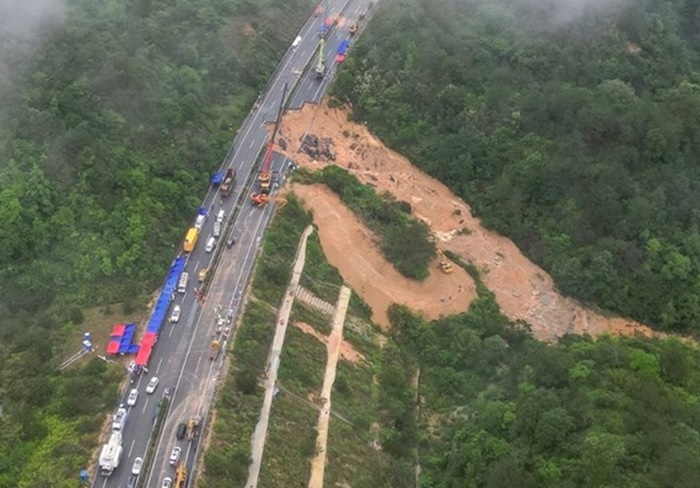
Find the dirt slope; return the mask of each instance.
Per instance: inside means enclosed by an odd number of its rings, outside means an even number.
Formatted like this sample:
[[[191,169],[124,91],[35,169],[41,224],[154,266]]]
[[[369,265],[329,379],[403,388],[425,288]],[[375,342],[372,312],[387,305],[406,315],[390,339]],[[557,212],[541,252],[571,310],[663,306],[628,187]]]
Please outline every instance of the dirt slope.
[[[286,113],[279,134],[287,143],[286,153],[299,164],[310,169],[319,168],[329,163],[325,161],[314,161],[306,154],[299,152],[301,137],[307,133],[332,140],[337,164],[348,169],[361,180],[411,203],[416,216],[428,223],[439,240],[440,247],[454,252],[481,268],[483,281],[493,291],[502,310],[512,320],[524,320],[530,324],[536,337],[543,340],[553,340],[567,333],[588,333],[594,336],[604,333],[623,334],[641,333],[651,335],[651,329],[634,321],[616,317],[608,317],[583,307],[575,300],[561,296],[556,290],[550,275],[528,260],[510,240],[482,227],[480,221],[472,216],[469,206],[453,194],[442,184],[411,165],[408,160],[388,149],[361,124],[348,122],[348,113],[342,109],[330,109],[324,104],[319,107],[307,106],[302,110]],[[388,300],[405,303],[431,317],[447,312],[463,310],[472,298],[474,287],[468,276],[454,274],[452,292],[440,290],[438,294],[431,288],[445,283],[444,276],[430,276],[444,278],[425,288],[398,275],[371,244],[370,234],[331,192],[316,186],[310,187],[299,186],[296,190],[313,210],[324,250],[330,262],[339,269],[343,276],[372,307],[379,323],[387,323],[381,317]],[[466,292],[453,296],[460,283]],[[439,302],[444,294],[452,295],[452,300]]]
[[[403,277],[386,261],[373,243],[376,239],[373,235],[340,200],[335,193],[323,185],[294,185],[293,190],[313,212],[323,250],[330,263],[337,267],[343,277],[370,306],[373,312],[372,320],[385,328],[389,324],[386,312],[391,303],[401,303],[421,312],[429,319],[436,319],[443,314],[447,315],[466,311],[476,294],[474,284],[469,275],[461,268],[456,268],[454,273],[445,275],[433,266],[429,277],[422,283]]]

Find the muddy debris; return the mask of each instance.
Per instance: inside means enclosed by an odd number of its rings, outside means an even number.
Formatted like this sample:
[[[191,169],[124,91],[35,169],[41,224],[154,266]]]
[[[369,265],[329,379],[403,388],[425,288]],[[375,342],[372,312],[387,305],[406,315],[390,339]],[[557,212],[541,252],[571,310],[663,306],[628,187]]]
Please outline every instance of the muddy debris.
[[[332,149],[333,143],[332,138],[320,138],[312,134],[306,134],[302,140],[300,150],[316,161],[335,161],[336,157],[336,152]]]
[[[406,158],[390,150],[363,125],[350,122],[348,109],[328,107],[325,103],[318,107],[307,105],[305,109],[286,113],[281,126],[291,149],[296,149],[294,141],[302,141],[302,147],[294,159],[300,166],[313,170],[321,169],[330,163],[313,156],[320,153],[325,141],[333,141],[332,152],[361,182],[390,193],[398,200],[410,203],[413,217],[424,221],[429,225],[441,249],[451,251],[479,269],[482,281],[493,293],[503,313],[514,323],[523,322],[529,324],[535,337],[545,341],[554,341],[567,334],[589,334],[660,335],[644,325],[623,317],[616,317],[587,308],[572,298],[560,295],[551,277],[541,268],[527,259],[512,241],[482,226],[481,221],[472,214],[470,206],[453,193],[443,184],[414,167]],[[370,232],[357,222],[357,218],[328,190],[300,186],[294,190],[313,212],[324,251],[330,263],[339,269],[344,278],[371,307],[374,321],[383,327],[388,324],[386,311],[390,303],[404,303],[423,313],[429,320],[444,315],[466,311],[470,302],[466,300],[453,310],[455,294],[460,284],[473,290],[473,283],[468,275],[436,297],[436,286],[432,284],[425,289],[397,274],[375,247]],[[451,274],[437,281],[454,280],[456,274]],[[303,136],[305,131],[316,134],[310,137]],[[352,134],[353,138],[343,137],[345,133]],[[413,293],[408,293],[411,286],[416,287]]]

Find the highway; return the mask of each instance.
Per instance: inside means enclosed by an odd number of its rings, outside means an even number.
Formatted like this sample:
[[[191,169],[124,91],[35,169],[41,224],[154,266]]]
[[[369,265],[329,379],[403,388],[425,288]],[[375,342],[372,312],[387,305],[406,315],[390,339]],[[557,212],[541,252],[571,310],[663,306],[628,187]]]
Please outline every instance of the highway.
[[[190,274],[190,283],[185,294],[176,294],[171,306],[180,305],[182,310],[180,321],[176,324],[164,323],[148,365],[148,370],[123,392],[123,404],[131,388],[137,388],[140,393],[135,407],[129,407],[129,415],[123,434],[123,457],[119,466],[109,478],[94,475],[92,486],[122,488],[137,480],[130,474],[134,459],[145,456],[160,400],[167,388],[171,399],[170,409],[157,445],[150,472],[144,465],[144,480],[138,480],[140,486],[159,488],[164,477],[174,478],[174,470],[168,463],[169,454],[176,442],[183,450],[182,460],[191,474],[197,455],[197,444],[175,440],[175,427],[193,415],[206,416],[224,354],[220,354],[217,360],[210,361],[210,345],[215,333],[215,308],[232,309],[235,323],[264,233],[274,208],[271,204],[261,208],[253,207],[247,200],[255,185],[256,163],[269,138],[267,123],[275,121],[286,82],[289,86],[290,108],[297,108],[305,102],[318,102],[332,78],[335,54],[341,40],[349,38],[347,30],[350,22],[367,9],[368,0],[329,0],[322,3],[326,10],[318,17],[311,16],[298,34],[302,39],[297,47],[288,49],[267,85],[258,108],[253,110],[245,120],[222,165],[223,169],[233,167],[237,172],[236,184],[230,196],[222,199],[216,189],[210,187],[201,205],[210,210],[196,247],[189,255],[184,271]],[[209,285],[205,304],[196,301],[197,274],[202,267],[209,267],[217,251],[205,253],[205,243],[212,231],[216,213],[222,208],[226,211],[225,230],[220,239],[220,258]],[[328,35],[324,53],[329,72],[325,79],[319,81],[305,68],[316,59],[319,29],[327,15],[340,15],[344,10],[349,20],[340,22]],[[275,154],[272,172],[278,171],[277,182],[283,186],[289,162],[282,156]],[[154,376],[159,377],[160,383],[154,395],[145,394],[146,383]],[[231,249],[225,248],[228,231],[237,241]],[[229,222],[239,199],[240,209],[233,222]]]

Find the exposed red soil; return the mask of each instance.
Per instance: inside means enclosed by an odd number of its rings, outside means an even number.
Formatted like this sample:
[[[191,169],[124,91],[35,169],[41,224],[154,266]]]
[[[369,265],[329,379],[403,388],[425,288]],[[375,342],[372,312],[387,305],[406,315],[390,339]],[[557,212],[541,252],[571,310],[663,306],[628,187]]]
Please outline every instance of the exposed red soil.
[[[438,239],[440,247],[454,252],[480,269],[483,281],[494,294],[504,314],[512,320],[523,320],[531,325],[534,336],[542,340],[553,340],[567,333],[599,335],[606,333],[655,335],[649,327],[628,319],[607,316],[585,308],[577,301],[559,294],[550,276],[541,268],[528,260],[510,240],[482,227],[480,220],[474,217],[469,206],[441,183],[413,166],[407,159],[388,149],[363,125],[348,121],[349,113],[344,109],[331,109],[325,103],[318,107],[307,105],[304,109],[285,114],[279,134],[287,143],[286,154],[302,166],[312,170],[324,167],[329,162],[312,160],[309,156],[298,151],[302,137],[307,132],[322,138],[331,138],[337,157],[334,163],[348,169],[362,181],[411,204],[415,216],[427,222]],[[426,283],[420,284],[402,277],[384,259],[374,245],[372,235],[339,200],[331,191],[319,186],[295,185],[294,190],[313,211],[323,248],[329,260],[372,308],[376,322],[387,325],[385,311],[390,302],[404,303],[431,318],[447,313],[464,311],[474,297],[474,285],[470,277],[460,269],[452,275],[445,275],[434,269]],[[452,300],[440,301],[442,297],[452,295]],[[456,293],[460,284],[464,292]]]

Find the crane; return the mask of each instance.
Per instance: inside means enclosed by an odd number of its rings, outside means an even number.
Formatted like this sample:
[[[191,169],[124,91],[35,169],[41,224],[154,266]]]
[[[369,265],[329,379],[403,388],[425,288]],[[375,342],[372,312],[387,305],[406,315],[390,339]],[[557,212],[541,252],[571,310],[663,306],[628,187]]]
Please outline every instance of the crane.
[[[317,79],[321,79],[325,76],[326,68],[324,58],[323,56],[324,52],[324,40],[322,37],[319,42],[319,50],[317,64],[314,71]]]
[[[261,206],[267,203],[272,202],[278,203],[280,208],[284,207],[288,202],[287,198],[277,197],[271,197],[264,194],[261,193],[257,194],[251,194],[251,202],[257,206]]]
[[[260,189],[260,194],[267,195],[270,193],[271,178],[271,174],[270,170],[271,166],[274,142],[280,125],[282,113],[288,85],[285,83],[283,90],[282,97],[272,136],[270,139],[264,159],[263,166],[258,177],[258,182]]]

